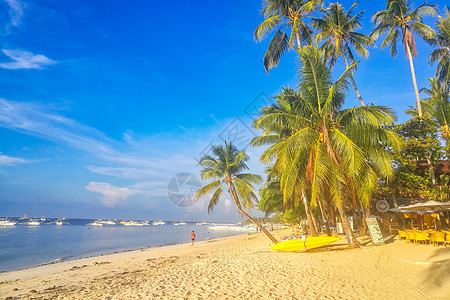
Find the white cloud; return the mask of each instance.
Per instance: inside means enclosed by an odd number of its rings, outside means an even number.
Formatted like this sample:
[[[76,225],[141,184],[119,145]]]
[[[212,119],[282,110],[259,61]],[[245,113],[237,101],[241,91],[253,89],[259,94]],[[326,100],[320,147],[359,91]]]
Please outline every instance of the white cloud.
[[[114,140],[94,128],[89,127],[65,116],[59,111],[52,110],[52,105],[46,104],[15,101],[0,98],[0,127],[12,130],[49,141],[73,151],[75,156],[83,157],[79,160],[86,162],[86,168],[92,173],[119,178],[127,180],[124,188],[117,187],[96,181],[109,181],[98,176],[94,178],[87,178],[86,183],[93,180],[85,189],[102,194],[102,203],[111,207],[120,204],[133,195],[139,192],[139,196],[133,197],[133,203],[139,203],[140,199],[150,199],[157,196],[159,201],[169,207],[176,206],[169,201],[167,189],[170,179],[177,174],[186,172],[193,174],[199,178],[200,169],[195,159],[206,146],[211,142],[215,144],[222,143],[217,136],[217,132],[222,132],[229,120],[225,120],[221,123],[215,124],[206,130],[204,128],[197,130],[193,129],[179,134],[137,135],[131,131],[126,131],[121,140]],[[236,213],[225,187],[224,196],[216,210],[216,216],[224,217],[220,212],[227,214]],[[195,205],[182,209],[187,213],[207,213],[208,198],[198,200]],[[263,167],[258,161],[258,152],[263,149],[251,149],[252,161],[248,164],[252,172],[262,174]]]
[[[129,179],[143,179],[158,175],[159,173],[158,171],[151,169],[144,169],[132,167],[106,167],[92,166],[88,166],[87,169],[93,173],[122,178]]]
[[[1,154],[1,151],[0,154],[0,166],[8,166],[27,163],[30,162],[26,160],[21,158],[13,157]]]
[[[98,182],[90,182],[86,187],[88,191],[99,193],[103,195],[101,199],[102,203],[107,207],[114,207],[118,205],[123,201],[128,199],[131,196],[141,193],[141,191],[122,187],[115,187],[108,183]]]
[[[30,52],[21,50],[2,49],[2,52],[14,61],[0,63],[0,68],[11,69],[43,69],[44,66],[56,64],[57,62],[46,57],[46,56],[38,54],[34,54]]]
[[[4,0],[9,7],[9,13],[11,20],[9,26],[16,26],[20,25],[23,16],[25,4],[22,2],[18,0]]]
[[[0,98],[0,126],[52,141],[84,152],[99,159],[104,163],[107,162],[115,165],[101,166],[89,166],[88,169],[93,172],[104,175],[130,179],[143,179],[151,177],[170,177],[184,171],[194,171],[197,162],[193,158],[198,151],[194,148],[187,151],[185,145],[168,144],[166,136],[161,139],[153,138],[138,140],[131,139],[123,142],[112,140],[97,130],[83,125],[73,120],[51,111],[47,108],[35,103],[19,102]],[[172,143],[184,143],[178,139]],[[182,153],[178,153],[178,149],[185,149]],[[193,144],[189,141],[183,141],[187,144]]]

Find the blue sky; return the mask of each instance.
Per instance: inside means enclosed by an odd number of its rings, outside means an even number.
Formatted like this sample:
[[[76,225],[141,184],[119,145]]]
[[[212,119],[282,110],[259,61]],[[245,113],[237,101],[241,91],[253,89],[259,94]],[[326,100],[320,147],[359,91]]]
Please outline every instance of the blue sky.
[[[221,2],[181,1],[169,4],[153,1],[52,1],[0,0],[0,216],[33,215],[104,218],[135,218],[177,220],[206,220],[229,221],[241,220],[229,199],[225,198],[210,217],[206,212],[206,202],[202,200],[187,208],[178,207],[169,200],[167,190],[170,179],[181,172],[199,175],[196,160],[211,143],[217,144],[226,138],[236,138],[239,145],[244,146],[253,133],[249,127],[256,106],[269,100],[263,95],[273,95],[284,85],[295,86],[298,63],[294,52],[284,55],[279,66],[267,75],[261,62],[270,38],[258,44],[253,39],[253,31],[263,18],[259,15],[261,0],[226,3]],[[365,101],[393,107],[401,121],[407,120],[403,111],[415,102],[408,62],[399,46],[397,57],[390,57],[389,49],[372,48],[368,59],[359,64],[355,79]],[[416,74],[419,88],[427,85],[426,77],[433,77],[434,69],[427,64],[430,47],[417,38],[419,56],[415,61]],[[369,33],[372,27],[370,17],[375,11],[384,9],[385,1],[361,1],[357,10],[366,10],[362,32]],[[263,166],[257,161],[262,149],[247,148],[251,157],[251,172],[262,174]],[[353,90],[349,90],[346,106],[355,106],[359,103]],[[434,25],[434,18],[424,18],[427,24]],[[342,71],[342,64],[337,65],[335,75]],[[348,9],[352,1],[341,1]],[[441,9],[445,1],[436,1]]]

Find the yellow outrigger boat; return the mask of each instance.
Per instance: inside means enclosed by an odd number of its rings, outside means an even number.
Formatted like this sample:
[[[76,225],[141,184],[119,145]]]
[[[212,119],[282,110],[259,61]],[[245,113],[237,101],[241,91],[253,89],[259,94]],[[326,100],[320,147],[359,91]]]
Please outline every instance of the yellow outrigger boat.
[[[271,247],[271,249],[281,251],[296,251],[307,250],[321,247],[332,243],[341,239],[342,238],[336,237],[325,236],[321,237],[308,237],[304,240],[300,239],[287,240],[276,244]]]

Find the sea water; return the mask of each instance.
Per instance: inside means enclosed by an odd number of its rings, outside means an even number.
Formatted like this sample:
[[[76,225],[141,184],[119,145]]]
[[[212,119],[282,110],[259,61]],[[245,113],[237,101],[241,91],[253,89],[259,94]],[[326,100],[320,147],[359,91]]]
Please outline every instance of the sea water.
[[[191,222],[184,225],[173,225],[170,221],[163,225],[152,225],[136,227],[132,226],[125,226],[121,224],[98,227],[85,225],[95,220],[87,219],[66,219],[61,227],[54,224],[55,219],[47,220],[38,226],[23,225],[18,223],[14,226],[0,227],[0,272],[22,269],[38,265],[86,257],[138,249],[190,242],[190,234],[194,230],[196,234],[196,241],[218,238],[243,233],[234,231],[217,231],[211,230],[205,225],[197,225]],[[17,221],[17,218],[11,218],[10,221]]]

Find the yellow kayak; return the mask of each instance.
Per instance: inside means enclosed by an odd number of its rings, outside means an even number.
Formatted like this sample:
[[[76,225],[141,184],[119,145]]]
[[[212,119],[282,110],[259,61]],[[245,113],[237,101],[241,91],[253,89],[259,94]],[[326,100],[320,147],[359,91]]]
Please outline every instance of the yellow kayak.
[[[321,237],[307,237],[305,241],[301,239],[296,239],[284,241],[276,244],[271,247],[271,249],[281,251],[294,251],[307,250],[316,248],[324,246],[332,243],[341,239],[342,238],[336,237],[325,236]]]

